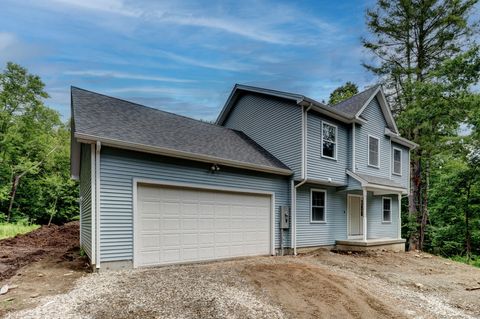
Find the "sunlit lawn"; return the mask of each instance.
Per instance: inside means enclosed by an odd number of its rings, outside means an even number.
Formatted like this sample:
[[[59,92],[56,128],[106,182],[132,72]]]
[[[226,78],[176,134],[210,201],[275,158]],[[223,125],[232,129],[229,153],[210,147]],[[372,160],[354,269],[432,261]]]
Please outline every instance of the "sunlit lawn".
[[[13,237],[19,234],[24,234],[36,229],[40,227],[39,225],[31,225],[23,223],[0,223],[0,239],[3,239]]]

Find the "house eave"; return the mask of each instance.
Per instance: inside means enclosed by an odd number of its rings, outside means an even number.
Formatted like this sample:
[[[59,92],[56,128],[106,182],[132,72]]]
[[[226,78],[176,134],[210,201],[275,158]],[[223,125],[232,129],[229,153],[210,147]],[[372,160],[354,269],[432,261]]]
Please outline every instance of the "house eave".
[[[356,180],[361,184],[362,188],[366,188],[367,190],[376,191],[374,190],[386,191],[390,191],[396,193],[407,194],[408,190],[406,188],[400,187],[391,186],[380,184],[373,183],[369,182],[358,175],[348,170],[346,171],[347,175],[348,175]]]
[[[385,129],[385,135],[389,136],[391,138],[392,142],[405,146],[412,150],[418,147],[419,145],[405,138],[404,138],[397,134],[391,131],[390,129],[386,128]]]
[[[293,174],[292,170],[248,163],[211,156],[199,154],[159,147],[113,139],[86,134],[78,132],[74,135],[78,142],[87,143],[94,143],[98,141],[102,143],[103,146],[108,146],[121,149],[138,151],[153,154],[178,158],[202,162],[209,163],[213,163],[226,166],[262,172],[286,176],[289,176]]]

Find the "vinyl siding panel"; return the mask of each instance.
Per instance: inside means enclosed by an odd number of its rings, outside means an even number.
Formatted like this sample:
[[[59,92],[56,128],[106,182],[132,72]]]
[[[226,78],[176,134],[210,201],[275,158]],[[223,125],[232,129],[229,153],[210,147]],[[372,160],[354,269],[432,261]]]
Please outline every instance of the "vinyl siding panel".
[[[392,145],[391,150],[391,162],[392,180],[396,182],[401,184],[404,187],[408,189],[409,187],[409,164],[408,160],[409,154],[409,149],[406,147],[392,142],[391,145]],[[402,150],[401,165],[402,170],[401,171],[401,176],[394,174],[393,173],[393,148],[397,148]]]
[[[356,125],[356,172],[384,178],[390,178],[390,157],[391,151],[390,138],[384,135],[386,124],[386,122],[377,99],[375,97],[360,115],[368,121],[365,125]],[[372,167],[368,165],[368,136],[371,135],[379,139],[379,168]]]
[[[367,199],[367,236],[369,239],[382,238],[397,238],[398,232],[398,195],[391,195],[375,196],[370,192],[368,192]],[[391,223],[382,223],[383,206],[382,198],[384,197],[391,198],[392,202],[392,219]]]
[[[290,205],[290,183],[287,178],[261,173],[229,168],[222,166],[219,172],[211,173],[209,164],[170,158],[135,152],[103,147],[101,152],[100,181],[100,254],[101,261],[131,260],[133,255],[133,178],[153,179],[161,181],[192,183],[208,185],[275,192],[275,246],[279,248],[279,213],[281,205]],[[284,243],[287,248],[290,244],[289,236],[287,232]]]
[[[80,181],[79,185],[80,187],[80,226],[81,240],[80,245],[90,259],[92,259],[92,200],[91,177],[91,146],[87,144],[82,144],[81,147]]]
[[[242,131],[290,168],[294,173],[295,178],[301,178],[302,162],[302,112],[301,107],[290,101],[253,94],[247,94],[239,97],[224,124],[226,127]]]
[[[324,187],[304,185],[297,190],[297,247],[306,247],[326,245],[334,245],[336,240],[346,239],[347,230],[346,213],[346,192],[336,192],[335,187]],[[312,188],[315,189],[323,189],[327,191],[326,216],[326,223],[311,223],[310,192]]]
[[[351,145],[349,143],[349,131],[347,127],[336,121],[321,116],[312,112],[308,112],[307,131],[307,158],[308,178],[326,180],[331,177],[334,182],[337,182],[347,184],[347,178],[346,171],[349,161],[349,149],[351,149]],[[336,159],[333,159],[322,157],[322,123],[334,125],[337,127],[337,134]]]

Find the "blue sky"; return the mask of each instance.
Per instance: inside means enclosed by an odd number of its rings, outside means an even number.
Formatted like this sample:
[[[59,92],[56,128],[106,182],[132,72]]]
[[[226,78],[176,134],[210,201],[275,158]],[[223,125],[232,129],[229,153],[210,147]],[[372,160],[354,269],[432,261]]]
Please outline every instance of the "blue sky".
[[[363,88],[375,82],[375,78],[361,66],[361,62],[369,60],[369,54],[361,48],[360,37],[367,34],[364,23],[365,8],[373,5],[375,1],[306,1],[302,2],[284,1],[164,1],[88,0],[16,1],[3,0],[0,6],[0,63],[3,67],[8,60],[27,67],[29,71],[41,76],[51,97],[45,103],[58,110],[66,120],[69,116],[69,90],[71,85],[130,100],[150,106],[196,118],[211,120],[215,118],[235,83],[254,85],[304,94],[319,100],[327,99],[332,90],[346,81],[353,81]]]

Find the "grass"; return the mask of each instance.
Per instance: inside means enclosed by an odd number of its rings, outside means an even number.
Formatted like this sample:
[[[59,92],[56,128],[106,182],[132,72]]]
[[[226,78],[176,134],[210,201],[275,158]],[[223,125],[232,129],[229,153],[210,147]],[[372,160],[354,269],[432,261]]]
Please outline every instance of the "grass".
[[[32,224],[28,224],[23,222],[19,222],[17,223],[0,223],[0,240],[3,239],[13,237],[19,234],[24,234],[34,230],[40,227],[39,225]]]
[[[455,261],[460,262],[473,266],[478,267],[480,268],[480,256],[474,255],[470,258],[470,259],[465,256],[454,256],[450,258]]]

